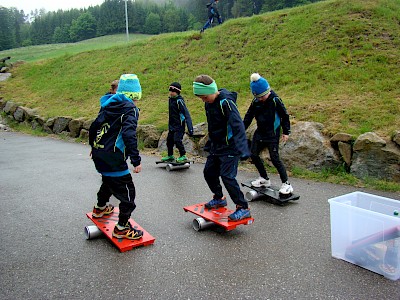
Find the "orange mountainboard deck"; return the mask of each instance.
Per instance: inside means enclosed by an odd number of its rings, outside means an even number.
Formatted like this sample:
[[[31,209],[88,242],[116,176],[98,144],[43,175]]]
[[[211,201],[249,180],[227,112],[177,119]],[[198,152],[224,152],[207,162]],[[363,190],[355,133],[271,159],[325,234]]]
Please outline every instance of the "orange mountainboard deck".
[[[238,225],[248,225],[253,223],[254,219],[252,217],[237,221],[228,221],[228,216],[235,211],[229,209],[225,207],[210,209],[204,207],[205,203],[195,204],[196,205],[187,206],[183,208],[185,212],[190,212],[203,218],[206,220],[213,222],[223,227],[228,231],[235,229]]]
[[[110,215],[106,215],[100,218],[95,218],[92,216],[92,212],[87,213],[86,216],[93,221],[93,222],[107,237],[120,251],[120,252],[124,252],[140,246],[146,246],[154,243],[155,238],[152,236],[139,225],[131,218],[129,220],[130,224],[135,228],[143,231],[143,237],[137,240],[121,239],[113,237],[112,235],[115,225],[118,221],[119,208],[114,208],[114,212]]]

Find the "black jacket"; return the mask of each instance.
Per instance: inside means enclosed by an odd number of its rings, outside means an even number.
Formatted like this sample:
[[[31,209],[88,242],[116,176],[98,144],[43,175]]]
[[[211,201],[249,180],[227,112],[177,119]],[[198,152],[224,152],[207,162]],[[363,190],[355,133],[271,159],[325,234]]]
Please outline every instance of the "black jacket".
[[[240,155],[241,158],[248,158],[250,154],[246,137],[244,125],[236,105],[237,93],[235,92],[231,92],[225,89],[219,89],[220,94],[213,103],[205,103],[205,108],[208,126],[209,140],[205,148],[205,150],[210,152],[210,154],[223,155]]]
[[[244,125],[247,130],[251,123],[254,117],[257,123],[257,127],[253,139],[260,141],[273,142],[271,141],[279,142],[280,134],[280,128],[282,127],[283,134],[288,135],[290,134],[290,123],[289,116],[283,103],[275,92],[272,90],[270,95],[263,103],[256,98],[254,98],[244,118]]]
[[[136,131],[139,114],[139,110],[135,105],[132,100],[121,94],[110,94],[102,97],[100,101],[101,103],[101,109],[97,117],[90,127],[89,132],[89,143],[92,147],[92,158],[95,164],[97,171],[107,176],[122,176],[129,173],[128,166],[126,162],[127,158],[130,157],[132,165],[136,166],[140,165],[141,161],[137,147],[137,142]]]
[[[185,123],[187,124],[189,135],[193,135],[193,127],[191,117],[187,108],[183,98],[180,94],[176,97],[169,97],[169,118],[168,129],[171,131],[176,131],[185,132]]]

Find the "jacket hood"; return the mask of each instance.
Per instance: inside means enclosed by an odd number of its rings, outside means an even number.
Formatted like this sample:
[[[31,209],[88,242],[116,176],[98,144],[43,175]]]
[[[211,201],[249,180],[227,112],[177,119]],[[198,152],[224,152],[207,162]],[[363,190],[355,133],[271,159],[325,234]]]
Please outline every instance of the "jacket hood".
[[[236,92],[232,92],[225,89],[221,89],[219,90],[220,94],[219,97],[222,99],[227,99],[232,100],[235,104],[237,101],[237,94]]]
[[[109,95],[104,95],[100,100],[101,110],[105,111],[112,119],[114,114],[116,116],[123,114],[124,114],[130,110],[137,108],[132,100],[124,95],[125,94],[113,94]]]
[[[111,103],[115,103],[127,101],[133,103],[135,103],[131,99],[127,97],[123,94],[119,93],[115,94],[107,94],[100,98],[100,104],[102,108],[103,108],[110,105]]]

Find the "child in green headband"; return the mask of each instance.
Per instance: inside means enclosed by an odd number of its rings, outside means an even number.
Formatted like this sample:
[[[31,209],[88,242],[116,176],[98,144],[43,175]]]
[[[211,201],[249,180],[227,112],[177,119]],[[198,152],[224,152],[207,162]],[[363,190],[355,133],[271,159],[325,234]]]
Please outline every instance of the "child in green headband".
[[[223,194],[220,177],[232,200],[236,205],[236,211],[228,216],[229,220],[235,221],[251,217],[250,210],[238,183],[236,179],[239,159],[247,159],[250,155],[243,122],[236,105],[237,93],[229,91],[225,89],[218,89],[215,81],[209,75],[199,75],[193,83],[193,91],[195,95],[202,99],[205,104],[205,109],[207,118],[209,139],[204,150],[210,153],[204,168],[204,177],[211,191],[214,195],[212,200],[205,204],[205,208],[214,208],[227,206],[226,198]]]

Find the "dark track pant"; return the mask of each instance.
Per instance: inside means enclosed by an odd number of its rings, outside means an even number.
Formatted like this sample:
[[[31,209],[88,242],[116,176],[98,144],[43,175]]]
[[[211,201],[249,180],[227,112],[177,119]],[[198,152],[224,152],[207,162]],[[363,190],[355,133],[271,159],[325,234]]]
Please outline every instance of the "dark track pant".
[[[97,204],[100,208],[106,205],[112,195],[113,195],[120,201],[119,208],[120,212],[119,215],[119,219],[118,223],[123,226],[127,223],[132,213],[136,207],[135,202],[135,194],[136,196],[135,187],[132,178],[131,173],[120,177],[116,177],[102,176],[102,184],[97,194],[98,204]]]
[[[174,155],[173,154],[173,148],[175,144],[181,156],[182,156],[186,154],[186,153],[182,140],[183,140],[184,132],[182,131],[169,131],[168,134],[167,138],[167,142],[168,156]]]
[[[233,202],[237,205],[241,207],[246,209],[248,208],[248,204],[244,197],[244,196],[236,179],[238,166],[239,158],[238,156],[225,155],[223,156],[209,155],[206,162],[203,173],[204,173],[204,177],[209,187],[215,198],[223,198],[223,193],[219,178],[220,177]]]
[[[266,142],[253,140],[251,147],[251,154],[252,152],[251,158],[258,171],[260,176],[267,179],[268,177],[263,161],[259,156],[260,152],[266,148],[268,149],[272,163],[277,170],[280,176],[281,182],[286,182],[288,179],[286,169],[283,163],[280,159],[279,154],[279,143],[275,142]]]

